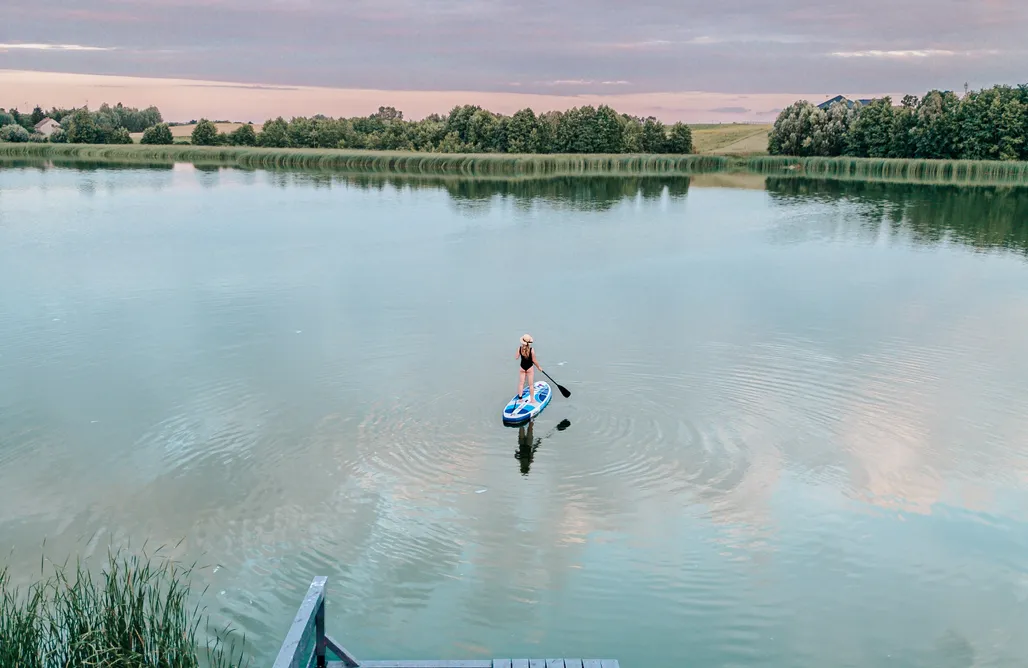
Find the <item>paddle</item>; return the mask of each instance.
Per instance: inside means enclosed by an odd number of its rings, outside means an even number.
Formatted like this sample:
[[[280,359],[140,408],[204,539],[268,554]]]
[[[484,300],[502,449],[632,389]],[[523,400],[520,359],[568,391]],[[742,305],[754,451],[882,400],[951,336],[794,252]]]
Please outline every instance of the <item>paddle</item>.
[[[540,371],[550,380],[555,384],[560,392],[565,398],[569,398],[571,394],[570,391],[558,383],[546,372],[540,368]]]

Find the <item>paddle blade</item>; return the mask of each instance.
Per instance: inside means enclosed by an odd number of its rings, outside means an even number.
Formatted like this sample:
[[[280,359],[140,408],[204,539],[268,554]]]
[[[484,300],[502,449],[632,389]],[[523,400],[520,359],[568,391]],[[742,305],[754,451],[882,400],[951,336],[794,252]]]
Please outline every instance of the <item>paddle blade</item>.
[[[569,398],[571,395],[570,391],[568,390],[564,387],[558,384],[557,386],[562,395],[566,398]]]

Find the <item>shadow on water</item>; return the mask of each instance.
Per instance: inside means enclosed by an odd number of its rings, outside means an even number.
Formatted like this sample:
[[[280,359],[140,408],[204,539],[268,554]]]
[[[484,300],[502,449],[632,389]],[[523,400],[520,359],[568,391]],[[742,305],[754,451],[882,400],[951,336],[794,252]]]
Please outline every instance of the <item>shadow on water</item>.
[[[818,202],[829,205],[844,204],[852,206],[846,218],[858,222],[860,235],[876,239],[884,233],[892,236],[907,235],[914,243],[929,246],[945,243],[957,243],[980,251],[1005,250],[1028,256],[1028,188],[1015,186],[957,186],[767,177],[766,188],[773,203],[784,204]],[[833,230],[812,228],[810,221],[804,221],[803,228],[791,231],[797,235],[816,233],[833,234]],[[837,224],[823,216],[825,226]]]
[[[546,434],[538,439],[534,438],[534,419],[526,425],[519,425],[518,430],[518,448],[515,452],[515,459],[519,461],[522,476],[527,476],[536,453],[543,440],[547,439],[559,431],[563,431],[570,427],[571,421],[565,418]]]

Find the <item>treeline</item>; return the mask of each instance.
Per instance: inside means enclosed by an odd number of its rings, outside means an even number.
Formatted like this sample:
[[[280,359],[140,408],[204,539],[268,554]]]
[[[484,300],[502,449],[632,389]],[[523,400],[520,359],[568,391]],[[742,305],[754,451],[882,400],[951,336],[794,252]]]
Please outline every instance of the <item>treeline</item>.
[[[287,148],[332,148],[451,153],[629,153],[684,154],[693,150],[691,129],[681,122],[668,126],[653,117],[641,118],[619,113],[608,106],[584,106],[565,111],[551,111],[536,115],[532,109],[523,109],[510,116],[494,113],[474,105],[455,106],[446,116],[434,114],[420,121],[404,121],[402,112],[392,107],[380,107],[378,111],[366,117],[334,118],[325,116],[295,117],[288,121],[280,117],[265,122],[258,133],[252,125],[244,125],[230,133],[220,133],[211,121],[202,118],[192,132],[191,143],[195,145],[236,145]],[[148,131],[143,143],[173,143],[169,127],[158,125]]]
[[[962,98],[951,92],[931,91],[922,98],[910,95],[904,97],[899,105],[894,105],[890,97],[874,100],[865,106],[855,103],[852,108],[840,100],[825,111],[804,100],[794,103],[780,113],[769,136],[768,151],[773,155],[885,158],[945,159],[956,160],[1028,160],[1028,83],[1017,87],[999,86],[968,93]]]
[[[335,118],[322,115],[267,120],[259,130],[247,123],[230,133],[219,132],[215,123],[202,118],[191,132],[190,143],[197,145],[228,145],[288,148],[338,148],[400,151],[460,153],[687,154],[693,151],[692,132],[683,122],[668,126],[654,117],[641,118],[617,112],[609,106],[583,106],[564,111],[553,111],[537,114],[528,107],[509,116],[495,113],[474,105],[456,106],[446,115],[433,114],[420,121],[404,120],[402,112],[392,107],[379,107],[377,112],[361,117]],[[90,143],[132,143],[128,133],[143,132],[142,144],[172,144],[177,140],[156,107],[139,110],[118,104],[114,107],[104,104],[96,112],[85,108],[44,111],[37,106],[31,114],[0,110],[0,126],[13,126],[0,141],[47,141],[33,131],[35,124],[48,116],[62,125],[49,137],[51,142]]]
[[[163,121],[160,111],[155,105],[144,109],[126,107],[119,103],[112,107],[104,102],[95,112],[85,107],[66,109],[56,107],[47,112],[37,105],[30,114],[23,114],[16,108],[5,110],[0,107],[0,141],[49,141],[55,143],[123,144],[132,143],[130,133],[141,132]],[[47,117],[59,123],[61,127],[50,134],[49,138],[35,131],[35,126]]]

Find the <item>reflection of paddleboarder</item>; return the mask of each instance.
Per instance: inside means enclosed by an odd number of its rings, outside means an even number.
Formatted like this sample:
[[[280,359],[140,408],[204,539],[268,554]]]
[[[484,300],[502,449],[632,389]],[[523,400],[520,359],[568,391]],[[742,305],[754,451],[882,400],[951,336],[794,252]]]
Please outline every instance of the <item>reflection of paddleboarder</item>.
[[[522,424],[519,428],[518,443],[519,447],[514,457],[520,461],[522,475],[527,475],[529,471],[535,453],[542,439],[534,439],[533,431],[534,427],[534,420],[530,420],[526,426]]]
[[[529,421],[527,425],[523,425],[519,426],[519,430],[518,441],[519,447],[515,454],[515,458],[519,460],[522,475],[527,476],[535,454],[542,441],[550,436],[556,431],[563,431],[568,428],[571,424],[570,420],[564,419],[552,430],[544,436],[536,440],[533,433],[534,425],[534,420]]]

